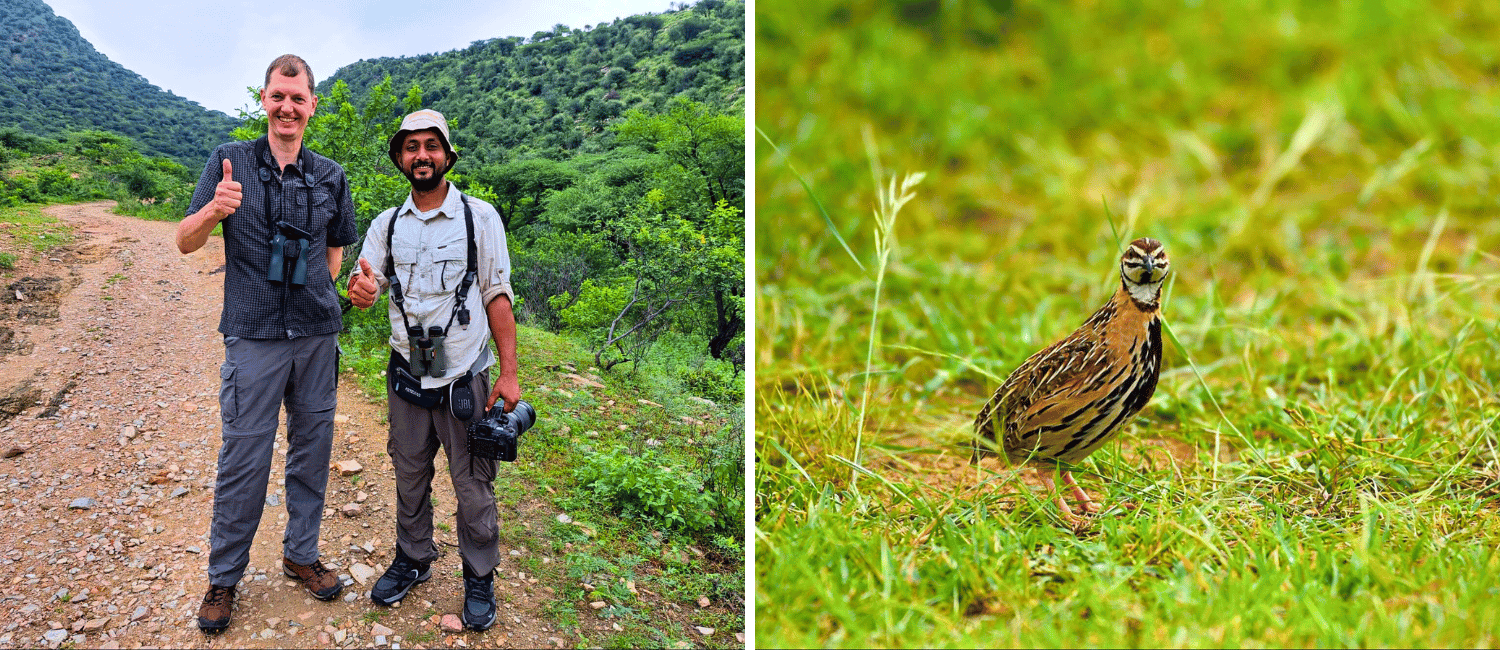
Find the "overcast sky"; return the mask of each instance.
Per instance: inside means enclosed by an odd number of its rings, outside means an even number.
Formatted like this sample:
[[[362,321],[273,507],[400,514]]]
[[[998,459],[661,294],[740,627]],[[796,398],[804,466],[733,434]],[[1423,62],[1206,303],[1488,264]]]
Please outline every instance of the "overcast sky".
[[[641,13],[662,13],[671,8],[672,0],[449,0],[438,3],[386,0],[359,0],[256,2],[245,0],[158,0],[154,2],[120,2],[116,0],[44,0],[56,14],[71,21],[99,52],[157,86],[232,116],[251,101],[244,88],[263,85],[265,67],[280,54],[293,53],[306,59],[319,83],[342,67],[362,59],[445,52],[466,47],[474,41],[498,37],[525,36],[561,24],[577,29]]]

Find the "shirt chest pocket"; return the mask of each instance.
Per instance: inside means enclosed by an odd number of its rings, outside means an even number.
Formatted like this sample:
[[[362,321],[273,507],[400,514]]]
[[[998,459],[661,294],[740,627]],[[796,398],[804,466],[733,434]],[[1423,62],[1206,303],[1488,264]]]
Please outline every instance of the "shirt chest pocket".
[[[297,223],[304,218],[308,219],[309,231],[315,233],[325,230],[329,221],[335,216],[335,203],[331,193],[315,186],[310,192],[300,188],[292,192],[295,198],[297,217]],[[311,208],[307,206],[311,199]]]
[[[409,293],[426,295],[448,293],[455,291],[466,271],[466,250],[448,246],[443,248],[416,251],[410,258],[397,253],[395,261],[399,277],[408,279]]]

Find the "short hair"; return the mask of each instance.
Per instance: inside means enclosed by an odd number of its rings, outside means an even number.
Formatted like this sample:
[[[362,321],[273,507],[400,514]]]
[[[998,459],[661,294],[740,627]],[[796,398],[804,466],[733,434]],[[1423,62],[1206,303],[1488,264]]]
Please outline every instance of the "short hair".
[[[270,79],[273,71],[278,71],[283,75],[290,77],[295,77],[302,73],[306,74],[309,93],[315,93],[314,87],[315,83],[313,74],[305,60],[295,54],[284,54],[273,60],[266,70],[263,87],[269,86]]]

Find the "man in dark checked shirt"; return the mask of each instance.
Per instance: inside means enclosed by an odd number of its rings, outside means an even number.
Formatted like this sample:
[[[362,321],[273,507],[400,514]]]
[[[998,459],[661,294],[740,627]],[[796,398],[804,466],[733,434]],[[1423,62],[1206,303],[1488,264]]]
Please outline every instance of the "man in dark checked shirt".
[[[221,368],[222,441],[217,469],[209,555],[209,588],[197,617],[200,629],[214,634],[228,627],[237,585],[249,564],[249,551],[264,509],[281,404],[287,409],[286,506],[283,570],[321,600],[331,600],[343,589],[340,581],[319,560],[318,541],[330,460],[338,364],[337,336],[343,325],[333,277],[339,273],[344,246],[357,241],[355,218],[347,176],[338,164],[301,146],[305,129],[317,106],[313,76],[305,60],[286,54],[269,65],[260,97],[268,122],[268,136],[255,141],[222,144],[211,154],[175,240],[184,255],[200,249],[216,225],[222,225],[226,263],[224,303],[219,330],[224,336],[226,359]]]

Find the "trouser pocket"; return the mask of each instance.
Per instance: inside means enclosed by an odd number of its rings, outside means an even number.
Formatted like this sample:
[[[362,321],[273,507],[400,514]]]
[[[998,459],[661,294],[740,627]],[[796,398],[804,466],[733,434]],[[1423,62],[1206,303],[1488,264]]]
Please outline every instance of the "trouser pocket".
[[[228,362],[221,364],[221,377],[220,404],[221,418],[226,425],[232,425],[238,416],[238,401],[235,381],[237,367]]]

